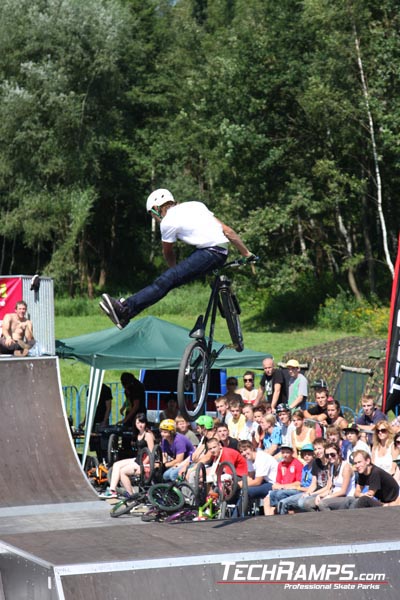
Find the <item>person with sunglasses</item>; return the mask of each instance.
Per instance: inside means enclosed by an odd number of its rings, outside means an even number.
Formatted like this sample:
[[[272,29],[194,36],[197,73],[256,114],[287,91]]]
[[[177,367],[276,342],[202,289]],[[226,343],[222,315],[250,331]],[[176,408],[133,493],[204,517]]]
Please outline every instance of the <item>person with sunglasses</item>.
[[[237,390],[237,393],[241,395],[244,404],[249,404],[254,406],[258,394],[258,390],[255,388],[254,383],[255,377],[255,373],[251,371],[246,371],[243,377],[244,387]]]
[[[239,236],[233,229],[215,217],[204,203],[192,201],[178,204],[170,191],[166,189],[157,189],[150,194],[146,202],[146,209],[153,219],[160,224],[163,257],[169,268],[151,284],[126,299],[114,299],[106,293],[102,295],[100,307],[115,325],[120,329],[126,327],[130,320],[146,308],[161,300],[171,290],[194,280],[223,266],[227,259],[229,242],[246,259],[254,256],[248,249]],[[194,250],[189,256],[178,263],[175,248],[177,240],[193,246]]]
[[[351,499],[354,495],[355,485],[355,474],[350,464],[342,459],[340,449],[338,445],[333,443],[328,443],[325,448],[325,457],[327,458],[329,467],[329,482],[328,489],[324,492],[317,495],[315,499],[315,505],[319,511],[334,510],[349,508]]]
[[[376,423],[373,435],[373,441],[371,457],[372,462],[375,466],[379,467],[393,476],[398,480],[399,476],[397,464],[394,462],[395,454],[393,439],[393,431],[389,422],[382,420]]]

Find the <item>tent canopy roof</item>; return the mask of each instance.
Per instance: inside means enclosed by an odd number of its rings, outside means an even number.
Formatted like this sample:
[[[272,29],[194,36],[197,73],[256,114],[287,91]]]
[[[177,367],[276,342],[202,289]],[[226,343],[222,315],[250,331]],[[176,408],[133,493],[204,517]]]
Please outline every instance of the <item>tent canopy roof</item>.
[[[56,353],[61,358],[74,358],[98,369],[107,370],[151,369],[155,370],[178,369],[185,348],[190,341],[188,329],[165,321],[161,319],[150,316],[133,321],[121,331],[115,327],[97,332],[71,338],[56,340]],[[216,361],[213,368],[231,368],[240,367],[258,369],[262,368],[262,360],[271,354],[245,350],[240,353],[227,348]]]

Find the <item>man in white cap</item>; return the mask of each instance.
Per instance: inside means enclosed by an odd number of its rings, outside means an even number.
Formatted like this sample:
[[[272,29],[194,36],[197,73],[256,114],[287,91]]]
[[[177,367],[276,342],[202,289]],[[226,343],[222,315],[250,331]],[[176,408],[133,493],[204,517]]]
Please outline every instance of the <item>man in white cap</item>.
[[[300,363],[295,359],[290,359],[286,364],[289,373],[288,400],[289,405],[292,410],[295,408],[304,410],[306,408],[306,404],[308,393],[308,383],[306,378],[300,371]]]
[[[106,294],[102,294],[101,308],[118,328],[123,329],[131,319],[147,307],[152,305],[161,299],[171,290],[223,266],[227,258],[230,241],[244,258],[254,257],[236,232],[231,228],[216,218],[212,212],[202,203],[193,201],[177,204],[171,192],[165,189],[158,189],[151,193],[147,200],[146,207],[147,211],[160,225],[163,255],[169,268],[150,285],[126,299],[117,300]],[[195,248],[191,255],[179,263],[176,262],[175,244],[179,239]]]

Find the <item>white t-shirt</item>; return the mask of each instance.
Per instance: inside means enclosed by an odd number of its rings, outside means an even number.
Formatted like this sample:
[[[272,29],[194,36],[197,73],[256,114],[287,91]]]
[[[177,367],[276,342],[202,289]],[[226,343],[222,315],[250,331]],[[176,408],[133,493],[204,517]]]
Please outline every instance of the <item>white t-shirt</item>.
[[[255,473],[255,477],[263,477],[265,482],[275,483],[276,481],[278,463],[276,459],[272,456],[268,454],[261,449],[256,450],[256,457],[253,462],[253,466]]]
[[[201,202],[190,201],[169,208],[160,225],[161,237],[163,242],[173,243],[179,240],[198,248],[204,248],[225,245],[230,241],[224,235],[220,222],[216,219],[211,211]]]

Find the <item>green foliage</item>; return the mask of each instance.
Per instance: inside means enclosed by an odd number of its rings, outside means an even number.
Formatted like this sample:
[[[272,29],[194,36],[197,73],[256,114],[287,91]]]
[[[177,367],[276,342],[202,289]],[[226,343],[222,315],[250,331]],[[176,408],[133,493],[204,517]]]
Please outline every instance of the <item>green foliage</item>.
[[[368,336],[386,336],[388,332],[389,308],[380,305],[376,300],[369,302],[364,299],[361,303],[342,290],[335,298],[329,297],[318,311],[317,324],[319,327],[339,330],[349,333],[357,333]]]

